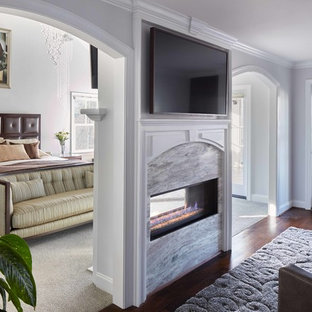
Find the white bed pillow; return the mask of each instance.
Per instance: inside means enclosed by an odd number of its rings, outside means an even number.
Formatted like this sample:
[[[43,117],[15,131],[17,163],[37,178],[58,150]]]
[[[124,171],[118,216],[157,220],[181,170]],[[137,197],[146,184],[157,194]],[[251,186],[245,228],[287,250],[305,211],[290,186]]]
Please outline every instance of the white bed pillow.
[[[40,149],[39,150],[39,154],[40,158],[43,157],[47,156],[51,156],[51,154],[45,152]]]
[[[6,141],[9,145],[9,143],[20,144],[30,144],[39,142],[40,141],[36,138],[30,138],[26,139],[6,139]]]

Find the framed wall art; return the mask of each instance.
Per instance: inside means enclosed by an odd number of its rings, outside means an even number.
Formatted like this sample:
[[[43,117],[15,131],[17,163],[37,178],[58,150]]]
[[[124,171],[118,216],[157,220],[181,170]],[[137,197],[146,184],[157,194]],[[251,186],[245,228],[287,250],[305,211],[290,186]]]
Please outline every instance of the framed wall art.
[[[0,88],[10,88],[10,47],[11,31],[6,29],[1,29],[0,27]]]

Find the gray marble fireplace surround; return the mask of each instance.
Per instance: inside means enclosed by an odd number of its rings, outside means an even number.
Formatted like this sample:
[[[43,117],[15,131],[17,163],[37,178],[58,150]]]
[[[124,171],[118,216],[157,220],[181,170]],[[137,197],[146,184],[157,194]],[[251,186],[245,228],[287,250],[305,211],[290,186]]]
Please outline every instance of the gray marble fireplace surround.
[[[218,214],[213,215],[182,228],[150,242],[149,219],[150,214],[149,204],[147,211],[148,220],[147,233],[147,249],[146,288],[147,294],[168,283],[216,255],[221,250],[222,238],[222,227],[223,195],[223,162],[224,152],[220,149],[210,144],[202,142],[189,142],[177,145],[163,152],[159,155],[149,161],[147,168],[147,193],[148,197],[152,195],[184,187],[212,179],[218,178]]]

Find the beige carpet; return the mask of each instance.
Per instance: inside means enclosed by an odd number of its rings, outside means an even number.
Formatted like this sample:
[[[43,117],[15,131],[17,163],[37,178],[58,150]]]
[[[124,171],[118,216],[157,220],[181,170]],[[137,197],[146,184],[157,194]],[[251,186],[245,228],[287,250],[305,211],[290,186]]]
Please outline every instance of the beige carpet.
[[[241,232],[266,217],[268,213],[268,205],[263,203],[254,202],[243,199],[236,198],[232,197],[232,234],[233,236]]]
[[[112,297],[94,286],[91,281],[92,273],[86,270],[92,266],[92,225],[90,224],[65,231],[28,241],[33,257],[33,272],[37,287],[37,312],[97,312],[112,303]],[[31,307],[24,305],[24,312],[33,311]],[[7,311],[15,311],[11,304]]]

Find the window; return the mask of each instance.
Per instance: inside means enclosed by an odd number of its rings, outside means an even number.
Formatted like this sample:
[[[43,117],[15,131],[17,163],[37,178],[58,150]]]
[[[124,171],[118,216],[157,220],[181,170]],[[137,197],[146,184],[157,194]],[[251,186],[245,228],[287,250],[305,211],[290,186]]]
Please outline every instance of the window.
[[[71,149],[72,153],[93,152],[94,148],[94,122],[90,120],[87,116],[80,113],[80,110],[84,108],[98,108],[98,98],[97,94],[93,94],[72,92],[71,95]]]

